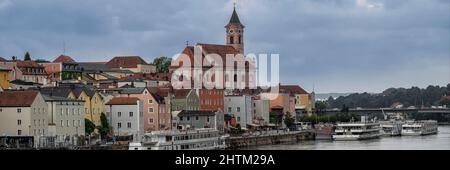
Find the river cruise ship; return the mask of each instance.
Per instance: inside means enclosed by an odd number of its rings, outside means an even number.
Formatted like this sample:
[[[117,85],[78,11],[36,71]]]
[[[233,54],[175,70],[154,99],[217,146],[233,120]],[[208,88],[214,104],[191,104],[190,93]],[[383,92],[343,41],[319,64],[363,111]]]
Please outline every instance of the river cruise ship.
[[[402,135],[405,136],[415,136],[426,135],[437,134],[438,132],[438,122],[433,120],[426,120],[424,121],[407,121],[402,127]]]
[[[214,129],[195,129],[197,130],[173,131],[157,131],[143,135],[143,136],[140,142],[134,142],[129,144],[129,150],[216,150],[225,149],[225,139],[229,137],[226,135],[221,135],[218,130]]]
[[[333,136],[333,140],[339,141],[352,140],[364,140],[369,139],[378,138],[381,136],[380,131],[380,123],[372,121],[367,121],[364,116],[363,118],[362,116],[361,121],[362,122],[356,122],[338,123],[334,132]]]
[[[380,122],[381,126],[381,134],[384,136],[399,136],[401,135],[403,122],[399,121],[392,120],[390,121],[382,121]]]

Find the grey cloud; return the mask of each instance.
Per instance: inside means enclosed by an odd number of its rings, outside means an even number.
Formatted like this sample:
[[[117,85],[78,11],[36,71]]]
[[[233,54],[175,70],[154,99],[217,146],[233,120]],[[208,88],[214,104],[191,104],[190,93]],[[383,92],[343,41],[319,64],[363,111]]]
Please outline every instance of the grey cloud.
[[[308,90],[312,90],[312,84],[316,84],[316,90],[324,92],[355,91],[367,91],[376,92],[391,86],[425,86],[429,84],[444,84],[450,82],[448,67],[449,53],[450,5],[448,0],[361,0],[284,0],[280,1],[266,0],[241,0],[238,5],[238,12],[242,21],[246,26],[246,51],[256,53],[279,53],[281,57],[281,80],[287,83],[301,84]],[[0,0],[0,56],[9,57],[13,55],[22,56],[25,51],[29,51],[37,58],[53,59],[62,52],[62,41],[66,42],[67,53],[82,61],[106,60],[116,55],[139,55],[150,61],[155,57],[163,55],[172,56],[183,49],[187,40],[192,44],[199,42],[224,44],[224,25],[228,22],[232,8],[232,1],[224,0],[179,0],[175,1],[119,0],[115,1],[103,0],[84,1],[66,0]],[[430,63],[424,65],[425,60]],[[360,6],[363,1],[365,6]],[[416,77],[410,75],[422,75]]]

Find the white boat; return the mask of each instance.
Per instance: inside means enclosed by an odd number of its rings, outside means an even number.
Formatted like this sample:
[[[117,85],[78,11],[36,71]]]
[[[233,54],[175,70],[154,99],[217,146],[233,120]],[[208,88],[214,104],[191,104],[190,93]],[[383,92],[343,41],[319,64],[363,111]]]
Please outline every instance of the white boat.
[[[197,130],[177,131],[158,131],[150,133],[143,135],[141,142],[135,142],[129,144],[129,150],[218,150],[227,148],[224,140],[230,136],[224,135],[220,135],[219,131],[214,129],[195,129]]]
[[[394,121],[382,121],[380,122],[381,130],[381,134],[384,136],[399,136],[401,135],[403,122],[392,120]]]
[[[366,121],[364,116],[360,119],[363,121],[359,122],[339,123],[338,123],[334,132],[333,139],[338,141],[347,140],[362,140],[378,138],[381,136],[380,129],[380,123],[376,122],[370,122]]]
[[[407,121],[402,127],[402,135],[407,136],[415,136],[426,135],[437,134],[438,132],[438,125],[437,121],[431,120],[427,120],[423,121]]]

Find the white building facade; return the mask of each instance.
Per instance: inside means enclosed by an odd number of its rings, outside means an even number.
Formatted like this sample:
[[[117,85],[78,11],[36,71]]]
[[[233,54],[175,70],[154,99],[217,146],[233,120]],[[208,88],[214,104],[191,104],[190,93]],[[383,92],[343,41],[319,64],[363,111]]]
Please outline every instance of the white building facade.
[[[133,140],[139,139],[139,136],[144,133],[144,126],[143,105],[143,101],[137,98],[133,97],[115,97],[108,102],[105,107],[107,115],[109,115],[110,120],[113,131],[114,136],[133,136]]]
[[[225,96],[224,105],[225,111],[224,113],[235,117],[237,122],[242,128],[246,128],[248,124],[249,125],[253,123],[253,106],[252,97],[247,95],[232,95],[228,96]]]

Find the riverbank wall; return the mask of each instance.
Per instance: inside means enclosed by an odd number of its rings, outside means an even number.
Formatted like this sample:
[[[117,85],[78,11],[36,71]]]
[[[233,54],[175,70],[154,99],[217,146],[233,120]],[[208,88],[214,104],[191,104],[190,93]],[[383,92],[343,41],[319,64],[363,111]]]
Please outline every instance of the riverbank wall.
[[[314,132],[308,131],[296,131],[294,132],[286,132],[271,134],[266,134],[262,133],[258,134],[254,134],[246,136],[241,136],[231,137],[226,140],[227,149],[235,149],[239,148],[257,146],[268,145],[272,145],[292,143],[296,143],[301,141],[314,140],[315,140],[315,136]]]

